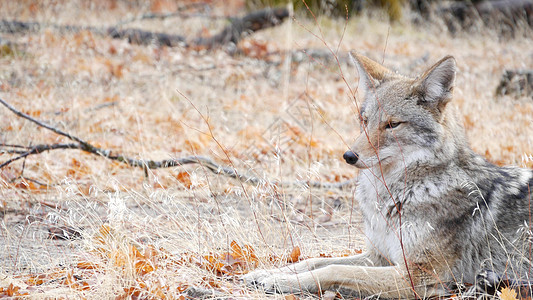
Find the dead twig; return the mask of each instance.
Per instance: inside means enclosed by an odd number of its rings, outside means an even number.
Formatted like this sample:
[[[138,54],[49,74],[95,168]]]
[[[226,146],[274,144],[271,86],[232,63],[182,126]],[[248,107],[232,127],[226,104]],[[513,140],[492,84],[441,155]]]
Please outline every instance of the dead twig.
[[[35,145],[37,146],[28,147],[17,145],[0,145],[1,146],[13,147],[17,149],[21,149],[26,148],[23,150],[16,150],[12,149],[0,150],[0,152],[14,154],[20,154],[20,155],[10,159],[1,164],[0,165],[0,169],[18,160],[25,158],[30,155],[42,153],[50,150],[63,149],[79,149],[79,144],[53,144],[49,145],[45,144]]]
[[[189,164],[199,164],[205,167],[215,174],[222,175],[253,185],[266,184],[270,184],[282,186],[303,186],[309,188],[341,189],[345,187],[350,186],[354,183],[354,179],[336,183],[325,183],[313,181],[280,182],[267,180],[239,173],[235,169],[215,163],[212,159],[201,156],[189,156],[177,159],[168,159],[157,161],[152,160],[136,159],[120,154],[115,154],[110,150],[99,148],[80,138],[38,120],[18,110],[4,100],[0,98],[0,103],[18,116],[32,122],[41,127],[45,128],[76,142],[77,143],[41,144],[33,146],[25,146],[6,144],[0,145],[12,149],[0,149],[0,152],[15,154],[20,154],[0,164],[0,169],[20,159],[48,151],[63,149],[75,149],[100,156],[112,160],[127,164],[132,167],[137,167],[145,169],[155,169],[162,168],[177,167]]]

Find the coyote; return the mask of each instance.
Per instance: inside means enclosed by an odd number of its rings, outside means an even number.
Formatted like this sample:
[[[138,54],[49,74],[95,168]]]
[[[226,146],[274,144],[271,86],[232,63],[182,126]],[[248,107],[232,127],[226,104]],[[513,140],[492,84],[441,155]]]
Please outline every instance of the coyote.
[[[360,295],[377,295],[384,298],[421,298],[449,294],[450,284],[475,284],[484,270],[518,280],[527,279],[531,274],[531,189],[533,185],[533,171],[528,169],[495,166],[473,151],[468,144],[464,132],[451,101],[456,73],[456,62],[452,56],[445,57],[416,78],[405,77],[362,55],[352,52],[351,57],[359,73],[359,88],[364,91],[365,97],[360,109],[360,134],[352,148],[342,155],[346,162],[360,169],[356,194],[363,217],[366,242],[366,251],[358,255],[342,258],[314,258],[273,270],[257,270],[242,277],[248,285],[261,287],[268,292],[290,293],[307,292],[315,293],[329,289],[351,290]]]

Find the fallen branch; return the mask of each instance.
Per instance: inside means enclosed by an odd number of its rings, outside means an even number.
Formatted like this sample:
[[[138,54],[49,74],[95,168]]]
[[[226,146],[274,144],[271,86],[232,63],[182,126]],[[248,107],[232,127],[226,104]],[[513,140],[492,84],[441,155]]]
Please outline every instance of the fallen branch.
[[[146,169],[155,169],[162,168],[177,167],[189,164],[199,164],[217,175],[223,175],[252,185],[269,184],[280,186],[300,186],[331,189],[341,189],[347,186],[351,186],[355,181],[349,180],[337,183],[324,183],[313,181],[305,181],[285,182],[271,181],[247,175],[241,174],[231,168],[217,164],[212,159],[201,156],[189,156],[177,159],[167,159],[159,161],[139,159],[134,159],[121,154],[114,155],[111,150],[99,148],[94,146],[88,142],[36,119],[18,110],[4,100],[0,98],[0,103],[18,116],[34,123],[40,127],[46,128],[75,142],[76,143],[48,144],[43,144],[32,146],[11,145],[1,144],[0,147],[8,148],[0,151],[1,152],[19,155],[6,161],[0,165],[0,169],[20,159],[48,151],[63,149],[75,149],[116,161],[127,164],[128,166]]]
[[[129,43],[138,44],[153,44],[162,45],[172,47],[180,45],[187,47],[206,49],[210,49],[232,42],[237,44],[244,34],[251,33],[280,24],[283,20],[289,16],[289,11],[285,8],[277,8],[275,9],[265,9],[251,13],[239,18],[229,18],[230,23],[216,35],[209,37],[199,37],[188,41],[184,36],[172,34],[154,32],[131,28],[124,29],[119,26],[113,26],[106,28],[100,28],[89,26],[55,25],[33,22],[25,22],[14,20],[0,20],[0,31],[10,33],[35,32],[47,27],[51,27],[61,31],[76,32],[87,30],[102,35],[108,36],[119,39],[127,39]]]
[[[472,2],[468,1],[460,2],[455,2],[451,5],[439,7],[436,11],[437,15],[443,17],[449,30],[453,33],[457,32],[461,28],[457,28],[456,23],[463,28],[467,28],[473,26],[477,20],[481,20],[486,26],[493,27],[502,30],[510,30],[511,34],[516,26],[523,22],[533,27],[533,0],[494,0],[492,1],[480,1]]]
[[[266,9],[254,12],[251,13],[241,18],[230,18],[230,25],[226,26],[221,32],[211,37],[207,38],[200,37],[193,40],[192,45],[197,47],[210,49],[217,45],[222,45],[231,42],[237,44],[243,34],[254,32],[280,24],[283,20],[289,16],[289,11],[285,8],[277,8],[275,9]]]
[[[46,151],[60,149],[78,149],[79,144],[52,144],[50,145],[43,144],[34,146],[30,147],[26,147],[17,145],[0,145],[6,147],[14,147],[18,149],[9,149],[0,151],[0,152],[15,154],[20,154],[20,155],[10,159],[1,164],[0,165],[0,169],[16,161],[31,155],[42,153]],[[25,150],[17,150],[21,148]]]
[[[500,82],[496,89],[496,95],[500,96],[505,95],[512,95],[516,97],[520,97],[523,96],[527,97],[531,96],[533,99],[533,69],[529,70],[505,70],[501,77]]]

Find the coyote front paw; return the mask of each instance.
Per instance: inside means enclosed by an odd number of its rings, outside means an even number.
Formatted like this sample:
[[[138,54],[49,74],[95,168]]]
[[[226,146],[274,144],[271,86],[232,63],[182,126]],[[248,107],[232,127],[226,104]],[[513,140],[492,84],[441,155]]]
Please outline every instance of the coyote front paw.
[[[498,274],[493,271],[488,269],[485,269],[476,275],[477,289],[481,292],[483,292],[494,296],[502,284],[502,278]]]
[[[314,280],[310,278],[310,274],[297,274],[293,275],[289,274],[266,270],[258,270],[260,271],[255,271],[244,276],[243,279],[247,285],[252,286],[260,287],[267,293],[283,293],[281,294],[308,292],[313,293],[319,291]]]
[[[241,279],[249,286],[254,286],[261,285],[260,282],[266,278],[271,276],[276,272],[272,270],[257,270],[244,275]]]

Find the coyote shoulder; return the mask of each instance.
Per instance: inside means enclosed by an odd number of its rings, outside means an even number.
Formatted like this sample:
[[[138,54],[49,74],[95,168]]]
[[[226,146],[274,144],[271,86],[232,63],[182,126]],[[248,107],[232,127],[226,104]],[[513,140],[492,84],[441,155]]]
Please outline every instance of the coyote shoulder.
[[[531,190],[533,186],[533,170],[495,166],[473,151],[469,146],[453,105],[451,105],[456,71],[455,58],[446,56],[416,78],[403,76],[360,54],[352,52],[353,61],[359,73],[359,87],[364,90],[365,98],[360,107],[360,134],[355,143],[343,156],[347,163],[360,169],[356,197],[363,216],[366,241],[366,252],[355,256],[342,258],[314,258],[278,269],[254,271],[244,276],[246,283],[264,288],[268,292],[294,293],[303,291],[315,293],[327,289],[347,289],[363,295],[379,295],[386,298],[414,298],[448,294],[449,283],[475,283],[477,274],[485,269],[515,279],[531,278]]]

